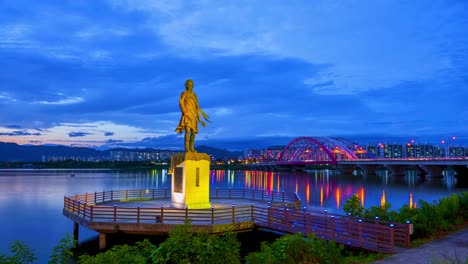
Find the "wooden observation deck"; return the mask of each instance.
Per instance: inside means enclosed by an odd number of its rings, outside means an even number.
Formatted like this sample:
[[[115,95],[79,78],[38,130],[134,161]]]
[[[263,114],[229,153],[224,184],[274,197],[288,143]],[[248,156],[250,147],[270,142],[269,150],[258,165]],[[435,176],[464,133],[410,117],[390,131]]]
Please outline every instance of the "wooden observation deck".
[[[164,189],[116,190],[77,195],[64,197],[63,215],[74,221],[74,235],[77,240],[80,225],[99,232],[99,245],[102,250],[106,245],[106,234],[120,232],[131,234],[141,234],[150,235],[165,234],[176,226],[190,220],[194,232],[202,230],[212,233],[220,233],[228,229],[237,232],[251,230],[256,227],[261,227],[286,233],[295,233],[300,232],[305,235],[312,233],[319,239],[331,240],[344,245],[384,253],[395,253],[395,246],[402,246],[409,247],[411,225],[386,222],[373,219],[360,219],[343,215],[331,214],[326,211],[313,211],[302,208],[300,198],[295,194],[280,192],[267,192],[259,190],[245,189],[216,189],[210,193],[210,201],[213,206],[208,209],[178,209],[170,207],[170,190]]]

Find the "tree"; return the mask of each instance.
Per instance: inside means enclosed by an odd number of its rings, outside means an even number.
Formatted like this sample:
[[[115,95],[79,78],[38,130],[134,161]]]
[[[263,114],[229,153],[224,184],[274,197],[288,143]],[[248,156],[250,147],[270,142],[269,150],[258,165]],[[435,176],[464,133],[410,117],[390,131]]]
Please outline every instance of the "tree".
[[[13,255],[10,256],[5,254],[0,253],[0,263],[22,264],[33,263],[36,259],[36,258],[33,253],[28,246],[25,245],[21,242],[17,240],[16,239],[10,247],[10,251]]]
[[[71,262],[73,255],[72,249],[76,246],[76,242],[73,237],[70,233],[66,233],[64,237],[62,238],[57,246],[55,246],[49,259],[49,264],[65,264]]]
[[[353,195],[351,198],[347,199],[344,205],[343,206],[343,211],[350,215],[358,217],[362,217],[364,209],[365,208],[361,205],[361,201],[357,195]]]

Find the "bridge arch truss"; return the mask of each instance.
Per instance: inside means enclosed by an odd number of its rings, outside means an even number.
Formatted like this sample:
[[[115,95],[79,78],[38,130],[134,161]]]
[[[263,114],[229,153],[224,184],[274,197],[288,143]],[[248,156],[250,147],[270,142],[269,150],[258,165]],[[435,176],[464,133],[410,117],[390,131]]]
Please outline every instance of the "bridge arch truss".
[[[298,137],[290,142],[280,154],[276,165],[303,165],[336,164],[341,160],[356,160],[363,157],[372,158],[372,156],[364,149],[353,142],[343,138],[311,137]]]

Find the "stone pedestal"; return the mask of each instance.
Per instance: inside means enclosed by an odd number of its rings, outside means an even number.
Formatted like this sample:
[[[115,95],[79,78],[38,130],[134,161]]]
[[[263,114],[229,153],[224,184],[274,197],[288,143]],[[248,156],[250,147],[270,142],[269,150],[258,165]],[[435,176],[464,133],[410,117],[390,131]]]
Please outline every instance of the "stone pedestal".
[[[203,209],[212,208],[209,199],[209,186],[210,164],[210,158],[208,154],[204,153],[188,152],[175,154],[171,158],[172,181],[171,194],[171,203],[174,208]]]

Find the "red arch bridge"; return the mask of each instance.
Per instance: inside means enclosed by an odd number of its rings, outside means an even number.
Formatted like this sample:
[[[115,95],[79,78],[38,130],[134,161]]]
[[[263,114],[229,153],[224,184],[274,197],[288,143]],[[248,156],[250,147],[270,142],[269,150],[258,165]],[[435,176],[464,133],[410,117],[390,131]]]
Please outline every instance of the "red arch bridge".
[[[298,137],[290,142],[280,153],[276,160],[251,165],[252,167],[265,168],[273,168],[299,170],[305,169],[309,166],[326,165],[331,165],[340,170],[349,173],[356,169],[362,170],[365,174],[374,174],[377,169],[386,169],[392,176],[403,175],[409,168],[417,170],[419,174],[428,177],[442,177],[442,173],[447,167],[455,170],[457,174],[468,176],[468,158],[405,158],[391,159],[393,158],[378,159],[374,155],[358,144],[350,140],[342,138],[314,137]]]

